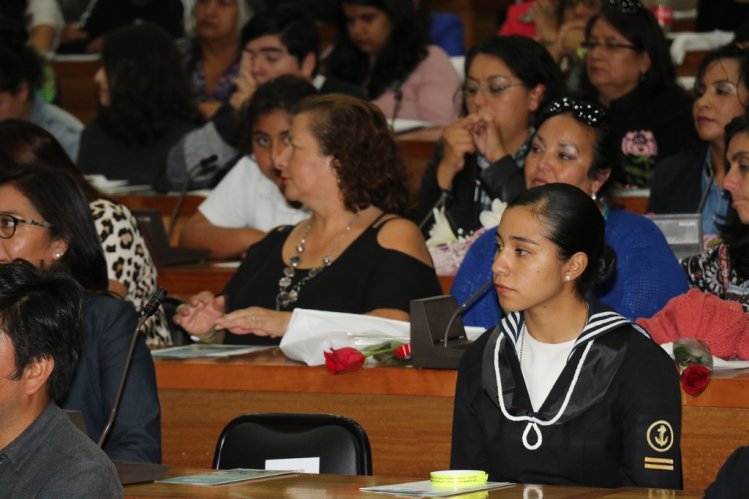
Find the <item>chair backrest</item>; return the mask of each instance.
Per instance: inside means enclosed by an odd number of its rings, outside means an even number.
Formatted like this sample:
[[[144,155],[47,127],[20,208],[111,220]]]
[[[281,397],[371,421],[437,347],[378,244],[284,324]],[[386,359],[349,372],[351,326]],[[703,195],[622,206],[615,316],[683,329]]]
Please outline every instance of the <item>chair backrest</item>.
[[[219,438],[214,456],[213,467],[217,469],[226,469],[238,467],[265,469],[265,460],[270,459],[282,459],[320,457],[320,473],[352,475],[372,475],[371,451],[368,438],[362,427],[353,420],[341,416],[326,414],[305,414],[257,413],[240,416],[231,421],[224,429]]]

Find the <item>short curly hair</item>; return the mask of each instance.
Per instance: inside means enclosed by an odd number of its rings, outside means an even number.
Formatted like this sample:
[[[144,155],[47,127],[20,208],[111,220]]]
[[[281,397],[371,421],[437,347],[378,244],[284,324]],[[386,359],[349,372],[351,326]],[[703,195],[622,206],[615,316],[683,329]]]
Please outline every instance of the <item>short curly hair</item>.
[[[310,115],[310,131],[318,141],[322,154],[332,156],[344,204],[351,211],[361,210],[373,205],[387,212],[403,215],[408,207],[407,175],[404,161],[385,118],[379,108],[369,102],[341,94],[328,94],[304,98],[293,111],[295,115],[303,113]]]

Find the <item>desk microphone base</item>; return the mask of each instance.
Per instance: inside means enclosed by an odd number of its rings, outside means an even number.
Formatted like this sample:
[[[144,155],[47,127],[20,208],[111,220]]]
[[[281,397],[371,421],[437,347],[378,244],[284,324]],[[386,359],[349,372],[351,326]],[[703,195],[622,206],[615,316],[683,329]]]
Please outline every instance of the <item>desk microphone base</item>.
[[[447,335],[447,347],[444,343],[446,330],[450,319],[457,309],[457,303],[452,295],[443,295],[429,298],[410,301],[410,310],[411,325],[410,334],[413,366],[420,368],[443,369],[457,369],[464,352],[470,344],[466,337],[464,326],[459,316],[454,321]]]

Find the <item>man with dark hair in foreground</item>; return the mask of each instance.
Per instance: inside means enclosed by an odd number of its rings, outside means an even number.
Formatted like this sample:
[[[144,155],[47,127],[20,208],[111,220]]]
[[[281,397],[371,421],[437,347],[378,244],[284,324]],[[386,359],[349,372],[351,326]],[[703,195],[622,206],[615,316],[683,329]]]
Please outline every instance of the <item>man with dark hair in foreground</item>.
[[[122,498],[123,493],[114,465],[96,444],[74,427],[67,415],[55,405],[55,400],[61,399],[69,388],[79,357],[83,332],[81,290],[71,278],[39,271],[24,261],[0,264],[0,497]]]

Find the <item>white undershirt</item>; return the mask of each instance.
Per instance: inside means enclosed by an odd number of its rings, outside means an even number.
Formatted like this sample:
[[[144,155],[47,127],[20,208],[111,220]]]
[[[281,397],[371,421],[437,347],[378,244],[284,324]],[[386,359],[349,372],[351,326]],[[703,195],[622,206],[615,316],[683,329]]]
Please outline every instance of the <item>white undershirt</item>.
[[[518,347],[522,372],[534,412],[539,410],[565,366],[569,355],[573,348],[576,338],[564,343],[545,343],[536,340],[524,330],[519,341],[522,348]]]

